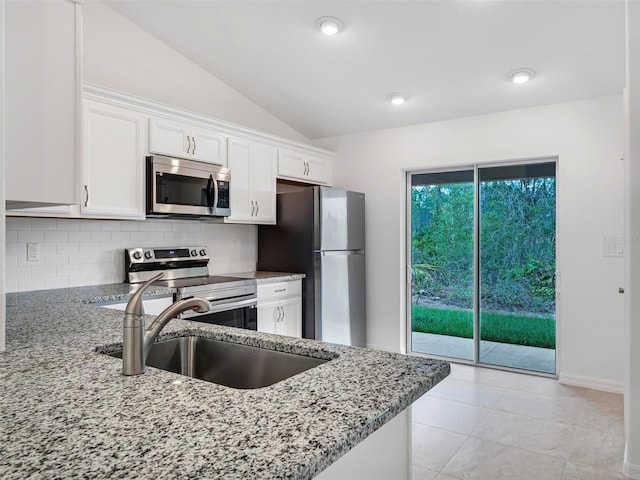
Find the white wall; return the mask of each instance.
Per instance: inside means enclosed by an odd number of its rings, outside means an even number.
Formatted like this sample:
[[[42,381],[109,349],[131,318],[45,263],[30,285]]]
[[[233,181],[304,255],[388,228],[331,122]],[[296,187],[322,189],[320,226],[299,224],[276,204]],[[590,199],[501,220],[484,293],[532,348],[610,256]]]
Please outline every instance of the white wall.
[[[6,221],[6,271],[8,292],[26,291],[124,282],[124,249],[134,247],[206,245],[209,249],[211,274],[220,274],[256,270],[256,255],[257,227],[249,225],[228,225],[191,221],[164,220],[158,219],[143,221],[108,221],[65,219],[8,217]],[[37,242],[41,244],[41,260],[36,262],[26,260],[26,242]]]
[[[6,319],[5,298],[5,220],[4,216],[5,212],[5,191],[4,187],[5,181],[4,156],[4,84],[4,34],[0,33],[0,353],[5,350],[5,323]],[[0,31],[4,33],[4,0],[0,1]]]
[[[640,72],[640,2],[626,1],[626,24],[627,89],[626,94],[628,178],[628,234],[630,250],[627,277],[629,281],[627,312],[627,362],[625,392],[625,411],[626,445],[624,464],[624,473],[631,478],[640,479],[640,241]]]
[[[84,81],[154,100],[238,124],[299,141],[308,141],[304,136],[200,67],[101,2],[90,0],[83,3],[83,43]]]
[[[402,351],[406,344],[404,286],[404,215],[403,204],[405,192],[403,170],[542,157],[558,157],[558,267],[561,272],[561,293],[558,298],[560,342],[560,381],[616,391],[622,391],[624,363],[624,297],[617,292],[624,281],[624,258],[602,257],[603,237],[624,237],[623,140],[623,117],[621,97],[615,96],[584,101],[560,104],[320,140],[318,144],[336,151],[334,174],[336,184],[366,193],[367,283],[367,344],[372,347]]]

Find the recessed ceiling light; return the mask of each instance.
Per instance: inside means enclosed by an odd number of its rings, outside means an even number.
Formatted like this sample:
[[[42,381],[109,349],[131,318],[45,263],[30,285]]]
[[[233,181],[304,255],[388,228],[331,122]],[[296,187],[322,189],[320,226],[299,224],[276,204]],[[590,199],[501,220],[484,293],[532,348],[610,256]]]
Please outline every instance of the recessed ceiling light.
[[[344,23],[339,19],[335,17],[328,16],[324,16],[317,19],[316,24],[322,33],[329,36],[339,34],[344,28]]]
[[[520,84],[524,83],[528,81],[534,77],[536,72],[532,69],[528,68],[519,68],[510,72],[509,76],[514,83]]]
[[[406,94],[399,92],[395,92],[388,95],[388,98],[391,103],[395,105],[400,105],[405,103],[408,101],[408,97]]]

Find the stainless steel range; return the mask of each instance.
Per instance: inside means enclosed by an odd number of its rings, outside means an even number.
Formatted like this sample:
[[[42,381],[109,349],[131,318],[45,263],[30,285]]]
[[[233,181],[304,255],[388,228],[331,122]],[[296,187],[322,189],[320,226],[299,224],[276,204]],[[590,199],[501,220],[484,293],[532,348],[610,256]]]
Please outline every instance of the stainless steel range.
[[[174,302],[193,295],[209,300],[212,310],[202,314],[191,311],[183,313],[180,318],[208,323],[257,330],[257,283],[255,279],[209,275],[209,258],[207,247],[201,246],[196,247],[157,248],[138,247],[125,250],[125,263],[126,281],[130,283],[145,282],[162,271],[164,278],[153,284],[175,289]]]

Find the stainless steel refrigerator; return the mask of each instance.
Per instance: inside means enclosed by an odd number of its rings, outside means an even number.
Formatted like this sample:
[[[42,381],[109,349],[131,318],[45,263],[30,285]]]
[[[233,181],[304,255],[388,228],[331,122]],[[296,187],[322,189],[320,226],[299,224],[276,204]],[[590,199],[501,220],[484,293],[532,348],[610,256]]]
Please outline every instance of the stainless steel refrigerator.
[[[258,232],[258,270],[304,273],[306,277],[303,281],[303,337],[341,344],[362,346],[366,344],[365,311],[365,231],[364,224],[365,194],[327,187],[310,187],[298,192],[277,194],[277,225],[260,225]]]

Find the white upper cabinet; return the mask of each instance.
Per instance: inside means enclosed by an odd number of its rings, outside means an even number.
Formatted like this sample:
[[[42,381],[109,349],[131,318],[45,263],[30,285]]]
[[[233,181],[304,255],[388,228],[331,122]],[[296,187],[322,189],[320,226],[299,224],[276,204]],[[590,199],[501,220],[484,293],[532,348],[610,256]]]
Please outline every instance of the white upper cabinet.
[[[6,200],[9,207],[32,206],[39,204],[77,204],[76,184],[80,63],[79,46],[80,6],[68,0],[30,1],[9,0],[5,2],[4,36],[5,48],[4,63],[5,135],[4,139]]]
[[[329,185],[332,183],[332,166],[331,159],[319,157],[305,152],[283,149],[279,149],[278,158],[278,177],[281,178],[295,180],[307,183]]]
[[[83,151],[81,167],[82,190],[81,212],[83,216],[107,218],[145,219],[144,196],[144,162],[146,146],[146,116],[140,112],[86,99],[84,105]]]
[[[226,136],[215,131],[199,127],[195,127],[181,122],[151,117],[149,124],[149,149],[151,153],[195,160],[222,165],[226,164]]]
[[[230,138],[228,146],[228,167],[231,171],[230,194],[230,200],[231,216],[225,218],[225,223],[276,224],[276,171],[277,149],[273,147],[258,142],[234,138]]]

